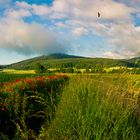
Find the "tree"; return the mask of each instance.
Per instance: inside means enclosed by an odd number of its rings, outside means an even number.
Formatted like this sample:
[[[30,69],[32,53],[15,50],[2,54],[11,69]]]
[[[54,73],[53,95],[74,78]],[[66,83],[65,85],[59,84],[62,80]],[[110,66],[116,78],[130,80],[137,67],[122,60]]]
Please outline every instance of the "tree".
[[[43,65],[41,63],[37,63],[37,67],[36,72],[39,73],[43,73],[47,72],[47,68]]]

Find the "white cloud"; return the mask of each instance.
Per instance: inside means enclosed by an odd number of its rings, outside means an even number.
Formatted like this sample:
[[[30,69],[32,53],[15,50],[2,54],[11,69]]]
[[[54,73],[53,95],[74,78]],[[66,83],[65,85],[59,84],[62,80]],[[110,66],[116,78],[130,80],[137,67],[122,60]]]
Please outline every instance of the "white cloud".
[[[63,46],[62,46],[58,43],[56,39],[51,32],[41,25],[36,23],[33,23],[29,24],[24,22],[20,20],[16,20],[6,19],[7,20],[0,21],[0,47],[3,48],[25,54],[38,53],[45,54],[56,52],[63,52],[64,50]]]
[[[110,51],[108,51],[104,53],[103,56],[109,58],[113,58],[114,59],[123,57],[118,53],[115,53]]]
[[[107,52],[103,53],[103,57],[109,58],[118,59],[119,58],[120,59],[131,58],[136,56],[134,52],[128,51],[105,51]]]
[[[76,28],[73,30],[72,31],[73,34],[80,36],[86,35],[88,32],[88,30],[82,27],[77,27],[79,28]]]
[[[66,28],[67,27],[66,24],[65,24],[62,22],[58,22],[54,24],[59,28]]]
[[[40,43],[43,51],[43,44],[47,43],[48,34],[50,34],[47,29],[40,24],[34,23],[29,24],[22,21],[24,17],[29,17],[35,15],[45,18],[49,19],[55,25],[50,27],[56,31],[62,29],[66,29],[68,33],[72,36],[73,34],[78,36],[89,35],[87,34],[94,35],[104,37],[108,40],[108,44],[115,46],[115,48],[122,51],[115,53],[111,51],[106,53],[109,56],[121,57],[132,56],[137,55],[140,50],[140,38],[139,40],[140,32],[140,27],[135,27],[133,22],[134,22],[132,14],[135,13],[138,17],[140,9],[138,5],[140,4],[138,0],[132,1],[134,2],[129,2],[125,0],[95,0],[85,0],[87,1],[79,0],[54,0],[51,6],[45,5],[29,4],[24,1],[21,2],[17,1],[15,7],[14,7],[6,12],[6,18],[11,19],[11,24],[6,23],[7,27],[4,28],[7,32],[6,36],[10,38],[8,32],[11,36],[13,31],[16,38],[17,35],[20,41],[15,42],[21,46],[35,46],[36,51]],[[40,34],[46,35],[46,39],[45,37],[40,38],[40,36],[35,35],[37,31]],[[23,31],[17,31],[14,26],[21,30],[20,27],[22,27]],[[100,12],[101,16],[100,18],[96,17],[98,12]],[[27,39],[34,40],[38,41],[34,44],[35,43]],[[15,38],[13,39],[8,39],[15,43],[13,40],[17,40]],[[1,28],[3,28],[1,20],[0,22]],[[0,35],[4,30],[0,31]],[[27,38],[23,35],[26,34]],[[34,38],[30,37],[34,36]],[[33,43],[33,45],[30,44]],[[124,53],[121,52],[124,51]]]
[[[117,0],[117,1],[125,4],[132,7],[136,7],[140,6],[140,1],[138,0],[129,0],[131,1],[125,0]]]
[[[87,1],[79,0],[55,0],[52,5],[53,6],[43,5],[39,5],[33,4],[31,5],[25,2],[16,2],[17,7],[19,7],[27,10],[28,9],[32,10],[33,14],[39,15],[42,16],[47,16],[45,15],[50,14],[50,17],[55,18],[62,18],[62,16],[63,14],[63,17],[71,18],[75,18],[89,19],[96,19],[97,21],[97,13],[100,12],[101,14],[101,18],[105,20],[123,19],[128,19],[130,18],[130,14],[134,12],[134,9],[122,3],[120,3],[110,0],[88,0],[88,3]],[[59,16],[60,14],[61,16]]]
[[[7,18],[16,19],[22,19],[24,17],[28,17],[32,16],[31,12],[24,9],[17,9],[19,10],[9,9],[11,10],[7,10],[5,14],[5,15]]]
[[[117,46],[115,47],[119,49],[117,50],[122,50],[127,54],[127,52],[131,52],[132,53],[128,53],[128,54],[130,54],[128,55],[133,57],[135,53],[135,56],[137,56],[140,51],[140,31],[139,29],[140,27],[135,27],[134,25],[130,24],[126,25],[128,24],[115,24],[110,28],[109,32],[108,37],[109,35],[109,41],[112,45]]]
[[[21,2],[17,1],[16,4],[17,7],[28,10],[31,9],[32,9],[32,5],[31,5],[24,1]]]
[[[75,17],[76,18],[94,19],[97,19],[97,13],[100,12],[101,14],[102,19],[112,20],[117,19],[128,19],[130,15],[133,11],[134,9],[129,7],[122,3],[118,3],[111,0],[88,0],[88,2],[86,1],[80,0],[74,1],[76,0],[56,0],[55,2],[54,0],[53,6],[50,8],[54,11],[62,13],[62,12],[65,13],[73,18]]]
[[[49,10],[48,6],[41,5],[39,6],[36,5],[32,5],[32,10],[33,14],[41,16],[47,16],[50,12],[50,8]]]
[[[68,2],[69,0],[68,1],[64,0],[56,0],[53,2],[53,6],[51,7],[52,11],[57,12],[62,12],[67,13],[65,12],[71,10],[67,8],[69,8]]]
[[[16,7],[20,9],[23,9],[29,12],[29,11],[34,15],[43,16],[47,16],[51,11],[51,10],[47,5],[43,5],[29,4],[24,1],[21,2],[17,1],[16,3]]]

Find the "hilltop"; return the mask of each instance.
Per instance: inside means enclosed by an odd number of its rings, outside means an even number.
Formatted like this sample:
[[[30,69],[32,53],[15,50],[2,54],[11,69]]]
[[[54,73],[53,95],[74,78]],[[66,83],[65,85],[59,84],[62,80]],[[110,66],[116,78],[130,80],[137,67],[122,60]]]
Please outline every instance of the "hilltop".
[[[140,67],[140,59],[139,57],[130,59],[118,59],[100,58],[93,58],[78,56],[65,54],[59,53],[54,53],[56,54],[46,55],[45,55],[37,57],[30,59],[25,60],[17,63],[12,64],[7,66],[7,68],[18,69],[33,69],[35,68],[37,63],[40,63],[44,65],[49,68],[59,68],[61,67],[66,68],[70,67],[85,68],[91,68],[97,65],[101,65],[108,68],[109,67],[114,67],[118,66],[127,67]]]

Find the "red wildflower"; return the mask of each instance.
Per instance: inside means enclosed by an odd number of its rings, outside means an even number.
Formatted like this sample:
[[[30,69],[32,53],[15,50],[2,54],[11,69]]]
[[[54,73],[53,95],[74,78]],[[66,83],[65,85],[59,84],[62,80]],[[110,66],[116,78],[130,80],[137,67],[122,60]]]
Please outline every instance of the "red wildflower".
[[[21,90],[23,91],[24,90],[24,86],[21,86]]]
[[[13,101],[13,97],[10,97],[10,100]]]
[[[6,109],[4,108],[0,109],[3,111]]]

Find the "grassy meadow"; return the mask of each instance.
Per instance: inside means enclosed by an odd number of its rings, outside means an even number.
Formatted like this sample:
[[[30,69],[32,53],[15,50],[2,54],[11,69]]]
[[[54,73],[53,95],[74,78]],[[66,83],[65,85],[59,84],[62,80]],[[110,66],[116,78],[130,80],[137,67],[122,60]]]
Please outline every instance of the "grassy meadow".
[[[140,140],[140,0],[0,0],[0,140]]]
[[[0,125],[2,126],[0,130],[0,139],[11,140],[136,140],[140,139],[140,75],[123,73],[113,74],[104,73],[94,74],[78,74],[48,75],[31,74],[0,73],[0,104],[1,108],[0,113]]]
[[[140,138],[140,131],[139,133],[140,125],[140,120],[139,100],[139,96],[138,92],[140,88],[138,81],[140,82],[140,76],[136,81],[134,80],[136,76],[128,77],[131,75],[112,75],[114,76],[108,75],[96,75],[92,76],[90,75],[84,76],[75,76],[71,78],[68,86],[64,88],[61,99],[56,111],[56,115],[49,127],[43,126],[39,136],[40,140],[44,139],[54,140],[58,139],[63,140],[67,139],[74,140],[78,140],[76,139],[83,140],[111,140],[109,139],[116,140],[136,140]]]

